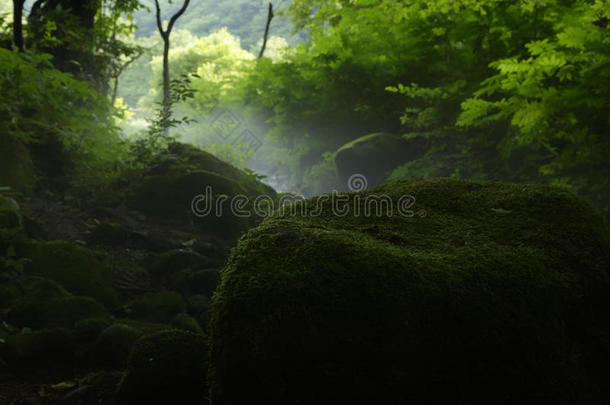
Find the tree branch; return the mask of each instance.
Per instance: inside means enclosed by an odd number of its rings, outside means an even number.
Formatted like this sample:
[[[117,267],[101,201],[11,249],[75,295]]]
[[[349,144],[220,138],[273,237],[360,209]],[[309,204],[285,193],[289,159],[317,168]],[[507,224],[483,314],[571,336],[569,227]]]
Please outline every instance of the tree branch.
[[[163,39],[164,38],[166,33],[163,29],[161,17],[161,13],[160,6],[158,0],[155,0],[156,14],[156,22],[158,30]]]
[[[177,13],[173,15],[169,22],[167,30],[168,35],[172,30],[173,26],[177,20],[186,10],[190,2],[190,0],[185,0],[182,7]]]
[[[259,59],[263,57],[266,47],[270,26],[271,20],[272,20],[274,16],[272,3],[270,1],[269,5],[268,16],[264,35],[264,39],[261,50],[258,57]]]

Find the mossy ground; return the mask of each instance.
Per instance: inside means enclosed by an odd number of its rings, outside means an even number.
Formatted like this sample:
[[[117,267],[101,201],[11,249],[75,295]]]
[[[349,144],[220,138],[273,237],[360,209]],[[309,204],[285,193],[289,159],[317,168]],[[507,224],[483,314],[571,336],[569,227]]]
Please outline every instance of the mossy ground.
[[[304,203],[310,210],[321,207],[319,216],[289,215],[289,210],[281,211],[242,238],[223,273],[222,283],[214,298],[211,328],[212,400],[215,405],[245,402],[261,404],[352,403],[530,403],[540,397],[555,403],[594,403],[607,396],[610,327],[607,321],[610,285],[610,234],[607,222],[584,202],[561,189],[539,186],[438,179],[392,183],[361,193],[348,193],[348,203],[364,212],[367,196],[387,194],[396,206],[405,194],[416,198],[415,206],[403,206],[414,215],[373,216],[335,215],[330,202],[315,198]]]

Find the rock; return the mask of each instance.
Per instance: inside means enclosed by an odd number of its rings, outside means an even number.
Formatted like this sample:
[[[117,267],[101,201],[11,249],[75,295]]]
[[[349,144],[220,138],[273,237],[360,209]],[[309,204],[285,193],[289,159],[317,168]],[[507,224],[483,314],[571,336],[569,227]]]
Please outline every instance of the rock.
[[[94,317],[92,318],[86,318],[75,322],[73,332],[74,337],[79,341],[84,342],[90,342],[95,340],[106,328],[110,326],[110,320],[106,317]]]
[[[76,322],[91,318],[105,318],[109,316],[107,309],[101,304],[90,297],[70,296],[54,298],[47,301],[39,300],[37,295],[27,295],[22,298],[17,300],[11,307],[8,316],[8,318],[13,325],[21,327],[29,327],[35,329],[57,327],[70,329],[75,327]]]
[[[172,289],[178,291],[185,296],[198,295],[204,295],[210,298],[220,282],[220,273],[215,269],[203,269],[205,270],[193,271],[184,271],[177,274],[170,284]]]
[[[120,386],[118,398],[120,404],[168,404],[178,402],[186,404],[202,404],[206,402],[207,392],[206,374],[207,368],[207,341],[204,336],[185,331],[172,330],[144,337],[138,340],[133,347],[124,378]]]
[[[168,323],[175,315],[184,311],[186,306],[184,301],[179,293],[172,291],[166,291],[147,295],[137,298],[129,304],[131,311],[131,316],[137,319],[153,322]]]
[[[118,371],[102,371],[89,374],[80,381],[80,386],[71,390],[64,394],[58,402],[61,405],[87,405],[91,404],[110,405],[116,404],[116,395],[118,387],[122,377],[122,373]]]
[[[191,144],[179,143],[174,143],[169,146],[169,152],[180,158],[186,165],[189,165],[196,170],[204,170],[222,175],[233,180],[244,187],[249,194],[257,194],[264,193],[272,196],[276,194],[273,188],[259,181],[255,180],[245,172],[225,162],[213,155]],[[158,168],[160,173],[172,171],[167,166],[159,165]]]
[[[195,252],[183,249],[177,249],[157,255],[150,255],[144,264],[146,268],[155,282],[160,285],[164,284],[173,276],[183,270],[198,270],[208,268],[211,266],[217,266],[222,264],[222,261],[218,259],[212,259]]]
[[[374,133],[356,139],[339,148],[335,155],[335,163],[342,190],[349,190],[348,180],[353,175],[361,175],[365,177],[369,188],[378,185],[386,181],[392,170],[401,164],[419,157],[424,152],[422,147],[399,136],[386,133]],[[355,191],[360,191],[360,187],[356,187]]]
[[[187,314],[183,313],[179,313],[171,320],[171,325],[177,329],[186,330],[194,333],[198,333],[200,334],[204,332],[201,327],[196,320]]]
[[[35,183],[35,177],[34,168],[27,148],[18,140],[6,133],[0,133],[0,186],[8,186],[15,190],[23,193],[27,193],[31,192]]]
[[[17,299],[22,295],[20,288],[14,283],[10,283],[3,280],[0,284],[0,310],[7,308]]]
[[[72,294],[83,296],[89,296],[104,304],[111,311],[118,306],[119,302],[118,296],[112,285],[112,271],[106,264],[99,260],[95,252],[79,246],[64,241],[46,242],[31,241],[21,254],[31,260],[25,267],[26,274],[47,278],[58,282]]]
[[[97,338],[90,351],[89,356],[91,363],[97,366],[111,367],[122,369],[126,367],[128,357],[134,343],[143,333],[129,326],[119,324],[115,324],[107,327]]]
[[[136,188],[134,196],[129,203],[133,208],[152,216],[162,219],[187,221],[195,223],[199,229],[227,237],[236,235],[249,227],[250,221],[246,218],[233,215],[230,210],[230,198],[239,195],[247,196],[247,190],[237,182],[222,175],[207,171],[201,170],[196,172],[186,173],[176,173],[147,177]],[[206,195],[206,187],[210,187],[211,204],[212,210],[205,216],[196,216],[193,212],[192,203],[197,195]],[[222,204],[217,202],[221,196],[229,197]],[[216,208],[217,205],[221,207],[217,212]],[[200,210],[204,211],[203,205]]]
[[[211,402],[217,405],[241,403],[269,404],[404,403],[487,403],[502,404],[544,402],[602,403],[609,397],[610,325],[606,320],[610,309],[610,230],[605,219],[584,202],[562,189],[540,186],[440,179],[397,182],[350,195],[342,207],[352,207],[348,216],[333,215],[333,202],[315,198],[304,203],[311,211],[320,203],[321,215],[293,215],[281,210],[242,238],[222,273],[223,279],[213,299],[210,327],[211,363]],[[392,216],[365,215],[365,209],[375,195],[388,195],[394,208]]]
[[[258,216],[252,214],[249,218],[232,214],[230,198],[240,195],[249,198],[250,207],[258,195],[266,195],[273,200],[277,197],[275,191],[241,170],[221,161],[212,155],[191,145],[175,144],[170,147],[170,153],[175,155],[176,159],[159,162],[154,170],[139,183],[129,201],[129,206],[148,215],[162,219],[186,221],[195,225],[198,229],[227,238],[233,238],[261,220]],[[212,194],[199,205],[199,216],[193,213],[192,203],[196,196],[205,195],[209,186]],[[208,201],[213,212],[202,214]],[[180,164],[176,165],[177,160]]]
[[[14,199],[0,195],[0,230],[6,230],[17,229],[22,227],[22,219],[19,205]]]
[[[51,329],[44,329],[37,331],[15,335],[8,337],[5,344],[0,346],[0,356],[7,361],[13,371],[21,372],[45,369],[51,369],[55,371],[64,367],[68,367],[73,363],[76,347],[69,330],[58,328]]]
[[[210,304],[210,298],[204,295],[196,294],[188,298],[188,308],[189,312],[197,314],[209,310]]]

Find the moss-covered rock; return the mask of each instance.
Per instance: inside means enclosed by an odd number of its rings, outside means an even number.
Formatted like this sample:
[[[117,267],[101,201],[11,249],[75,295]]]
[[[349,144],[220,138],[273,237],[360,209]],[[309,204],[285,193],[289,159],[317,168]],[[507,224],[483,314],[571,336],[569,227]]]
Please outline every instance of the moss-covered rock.
[[[249,218],[231,213],[231,198],[239,195],[248,197],[251,204],[261,193],[273,199],[277,196],[273,189],[244,172],[191,145],[175,144],[169,150],[178,157],[158,164],[152,175],[146,176],[136,187],[129,203],[132,208],[158,218],[187,221],[191,222],[201,229],[228,238],[232,238],[258,222],[260,218],[253,214]],[[198,216],[193,213],[192,203],[196,196],[205,195],[208,188],[211,192],[206,199],[197,202]],[[206,213],[206,205],[209,201],[212,212]],[[176,160],[181,163],[176,165]]]
[[[119,391],[119,404],[168,404],[178,402],[188,404],[204,404],[207,394],[206,376],[208,352],[207,341],[204,336],[185,331],[172,330],[143,337],[135,343],[130,356],[127,369]]]
[[[273,188],[253,178],[243,171],[225,162],[211,154],[191,144],[178,143],[174,143],[169,146],[169,152],[178,157],[183,165],[189,166],[195,170],[204,170],[222,175],[236,182],[245,188],[249,194],[255,194],[264,193],[271,196],[276,194]],[[157,169],[161,172],[168,172],[173,170],[166,165],[160,164]]]
[[[172,289],[178,291],[184,296],[199,295],[204,295],[211,297],[213,293],[216,289],[220,282],[220,274],[218,270],[214,269],[203,269],[205,270],[191,271],[184,271],[179,273],[171,280],[170,285]]]
[[[12,198],[0,195],[0,229],[5,230],[20,228],[22,227],[22,219],[19,206],[17,202]]]
[[[129,304],[131,311],[131,316],[137,319],[153,322],[166,323],[170,322],[175,315],[184,311],[186,306],[182,296],[176,292],[172,291],[165,291],[143,296],[136,299]]]
[[[87,318],[79,320],[74,323],[73,332],[74,338],[82,342],[90,342],[96,339],[104,330],[110,326],[111,322],[108,317],[104,316],[99,317],[95,317]]]
[[[19,372],[37,370],[48,368],[52,368],[56,370],[65,366],[69,366],[73,363],[76,346],[71,334],[68,330],[59,328],[45,329],[28,333],[22,333],[8,337],[5,344],[0,345],[0,357],[4,358],[12,369]]]
[[[141,331],[129,326],[119,324],[115,324],[107,327],[101,332],[92,346],[88,354],[90,361],[93,365],[118,368],[122,369],[126,367],[128,358],[134,343],[137,339],[143,335]]]
[[[58,282],[74,295],[89,296],[106,305],[108,309],[113,310],[118,306],[119,302],[118,296],[112,285],[112,273],[110,268],[100,260],[94,252],[85,248],[64,241],[46,242],[38,242],[32,241],[24,250],[22,255],[30,260],[24,269],[28,274],[47,278]]]
[[[145,266],[153,279],[157,283],[165,284],[171,278],[179,272],[183,270],[199,270],[207,268],[211,266],[220,265],[221,261],[218,259],[211,259],[198,253],[189,250],[181,249],[177,249],[156,255],[150,255],[145,262]]]
[[[198,324],[197,320],[185,313],[180,313],[175,316],[171,321],[171,325],[177,329],[186,330],[195,333],[203,333],[202,327]]]
[[[27,295],[17,300],[11,307],[8,318],[13,325],[21,327],[28,327],[36,329],[54,327],[69,328],[74,328],[77,322],[90,318],[104,318],[109,316],[107,309],[101,304],[91,297],[73,296],[69,296],[54,298],[47,300],[40,300],[37,295]]]
[[[610,327],[607,316],[610,309],[610,232],[607,222],[580,199],[560,189],[550,187],[438,179],[400,182],[384,185],[364,193],[347,194],[345,202],[326,200],[322,197],[305,202],[306,209],[319,215],[291,215],[288,210],[280,211],[242,238],[223,272],[222,282],[214,297],[211,327],[211,401],[216,405],[242,403],[268,404],[403,403],[534,403],[600,403],[609,397]],[[394,208],[393,215],[364,215],[374,195],[388,195]],[[348,215],[339,215],[336,209],[352,208]]]
[[[343,189],[347,190],[349,177],[357,174],[365,176],[370,187],[378,185],[387,179],[392,169],[419,156],[424,152],[422,146],[406,140],[399,136],[386,133],[374,133],[356,139],[338,149],[335,155],[335,162],[337,173]]]
[[[46,307],[48,301],[54,299],[68,297],[71,295],[61,285],[54,281],[46,279],[34,279],[25,284],[23,293],[16,299],[12,301],[8,307],[7,320],[12,324],[21,327],[39,328],[46,324],[47,320]]]
[[[6,133],[0,133],[0,186],[9,186],[13,189],[25,193],[31,192],[35,182],[35,174],[33,165],[27,148],[18,140]]]

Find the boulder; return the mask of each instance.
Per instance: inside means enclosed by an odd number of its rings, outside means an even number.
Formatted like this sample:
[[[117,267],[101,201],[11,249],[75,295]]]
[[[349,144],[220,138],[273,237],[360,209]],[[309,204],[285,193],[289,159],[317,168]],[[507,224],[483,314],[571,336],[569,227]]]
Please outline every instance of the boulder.
[[[129,304],[131,311],[131,316],[137,319],[152,322],[169,323],[174,316],[179,313],[184,312],[186,305],[181,295],[173,291],[165,291],[143,296],[136,299]]]
[[[207,339],[202,335],[180,330],[171,330],[143,337],[135,343],[130,356],[126,372],[120,386],[118,398],[118,404],[169,404],[173,403],[196,404],[204,404],[207,396],[206,374],[208,362]]]
[[[77,322],[92,318],[105,318],[109,316],[107,309],[101,304],[90,297],[69,296],[54,298],[47,301],[40,300],[34,296],[26,296],[19,299],[11,306],[8,318],[14,326],[27,327],[38,329],[43,328],[58,327],[70,329],[74,328]]]
[[[246,173],[218,159],[212,155],[191,145],[174,144],[169,148],[175,159],[162,161],[138,184],[129,200],[130,207],[149,215],[162,219],[186,221],[193,224],[199,229],[228,238],[232,238],[260,221],[257,215],[245,217],[231,213],[231,199],[238,195],[248,197],[250,206],[259,195],[265,195],[272,199],[277,198],[274,190]],[[210,192],[209,196],[196,206],[201,208],[197,215],[193,214],[192,204],[196,196],[205,196],[209,186]],[[205,206],[209,201],[212,211],[204,215]]]
[[[340,203],[320,197],[304,202],[305,214],[281,210],[245,235],[233,251],[213,299],[210,327],[211,401],[217,405],[242,403],[267,404],[406,403],[425,404],[450,403],[493,404],[536,403],[543,398],[546,403],[603,403],[610,395],[610,356],[608,315],[610,308],[610,231],[607,221],[583,201],[562,189],[543,186],[437,179],[391,183],[363,192],[342,195]],[[372,202],[386,195],[393,209],[371,210]]]
[[[79,246],[63,241],[45,242],[31,241],[20,254],[29,259],[24,271],[29,275],[47,278],[59,283],[72,294],[91,297],[105,305],[110,310],[114,310],[119,304],[118,296],[112,285],[112,271],[104,262],[100,260],[95,252]]]
[[[17,229],[22,227],[22,217],[20,212],[20,208],[18,204],[14,199],[0,195],[0,230],[6,230]]]
[[[6,343],[0,346],[0,356],[8,363],[12,370],[19,372],[23,372],[38,371],[42,369],[51,369],[55,371],[64,366],[68,367],[73,364],[76,347],[72,336],[67,329],[53,328],[30,332],[26,332],[11,336],[6,339]]]
[[[335,163],[342,190],[350,190],[349,180],[351,176],[356,175],[364,176],[369,187],[375,186],[385,182],[393,169],[402,164],[423,155],[423,146],[396,135],[385,133],[374,133],[356,139],[339,148],[335,154]],[[361,191],[359,185],[352,185],[352,190]]]
[[[142,336],[142,332],[129,326],[118,324],[113,324],[104,329],[99,335],[92,346],[88,354],[91,363],[97,366],[101,366],[112,367],[122,369],[126,367],[128,358],[134,343],[138,338]]]
[[[6,133],[0,133],[0,186],[8,186],[17,191],[24,193],[31,192],[35,183],[35,176],[34,167],[27,148],[18,140]]]

